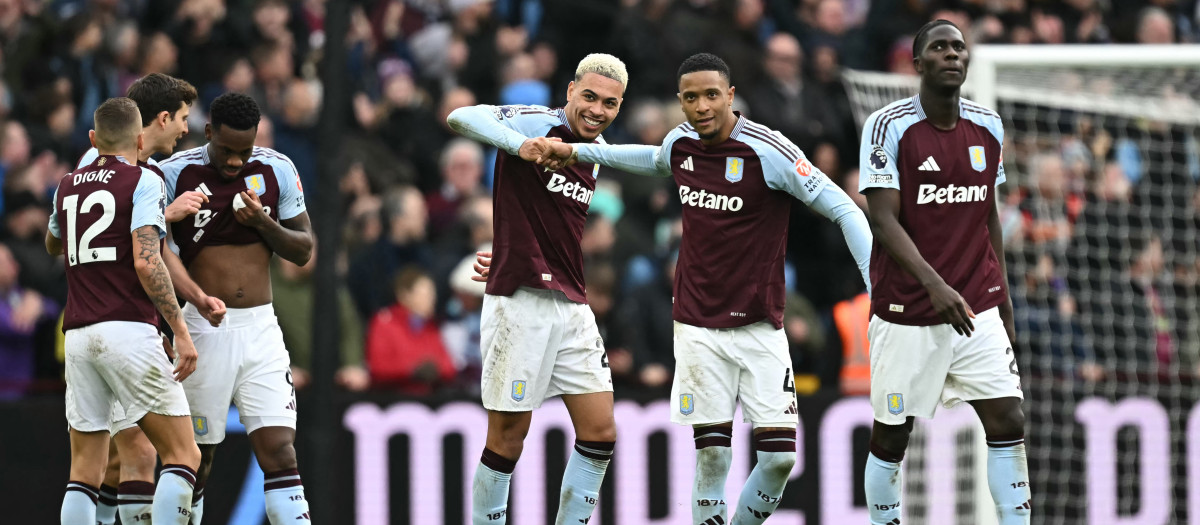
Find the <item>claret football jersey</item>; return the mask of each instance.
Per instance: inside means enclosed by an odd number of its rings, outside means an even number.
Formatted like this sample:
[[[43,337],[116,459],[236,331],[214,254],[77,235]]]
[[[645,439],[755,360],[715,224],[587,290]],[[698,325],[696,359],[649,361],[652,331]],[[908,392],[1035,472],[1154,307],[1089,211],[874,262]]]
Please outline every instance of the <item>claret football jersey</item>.
[[[1003,127],[999,114],[966,99],[960,99],[959,119],[953,130],[938,129],[928,121],[917,96],[897,101],[872,114],[864,124],[860,153],[860,192],[879,187],[901,191],[899,222],[912,239],[921,255],[953,289],[957,290],[977,314],[1005,302],[1004,281],[997,256],[992,247],[988,227],[989,214],[995,206],[995,188],[1006,180],[1002,162]],[[923,286],[891,257],[876,239],[873,244],[870,268],[873,313],[888,322],[919,326],[942,324]]]
[[[168,199],[172,201],[186,191],[200,191],[209,197],[198,213],[171,225],[173,242],[179,247],[179,257],[188,266],[205,246],[242,245],[264,242],[256,230],[238,223],[234,215],[233,200],[238,193],[252,189],[258,196],[266,213],[276,222],[297,217],[306,210],[302,188],[295,165],[285,156],[269,148],[254,147],[250,157],[236,177],[227,180],[209,161],[208,144],[178,153],[158,165],[165,177]]]

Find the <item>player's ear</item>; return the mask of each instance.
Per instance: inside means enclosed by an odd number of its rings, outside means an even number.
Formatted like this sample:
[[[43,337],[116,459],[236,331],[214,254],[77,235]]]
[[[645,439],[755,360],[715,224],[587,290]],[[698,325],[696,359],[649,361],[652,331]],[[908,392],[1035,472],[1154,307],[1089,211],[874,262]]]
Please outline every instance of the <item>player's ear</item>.
[[[733,105],[736,87],[731,85],[728,90],[729,103],[729,107]]]
[[[96,145],[95,134],[96,133],[94,129],[90,130],[88,131],[89,141],[92,146],[93,147],[97,147]]]
[[[567,98],[568,102],[571,100],[575,85],[575,80],[574,82],[573,80],[569,82],[567,92]]]
[[[161,111],[157,116],[156,120],[160,127],[165,128],[166,124],[170,119],[170,114],[166,111]]]
[[[211,141],[212,139],[212,127],[211,123],[207,123],[206,122],[204,131],[206,140]]]
[[[145,149],[144,145],[145,141],[145,136],[143,132],[139,132],[137,136],[137,148],[139,152]]]

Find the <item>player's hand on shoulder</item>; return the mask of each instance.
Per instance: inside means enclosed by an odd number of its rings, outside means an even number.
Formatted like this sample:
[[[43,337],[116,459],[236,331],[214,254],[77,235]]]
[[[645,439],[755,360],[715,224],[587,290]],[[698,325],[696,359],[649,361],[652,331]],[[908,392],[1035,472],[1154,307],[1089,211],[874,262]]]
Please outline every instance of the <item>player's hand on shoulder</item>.
[[[257,227],[261,225],[266,221],[270,221],[270,217],[265,212],[257,194],[251,190],[247,190],[239,193],[235,197],[235,204],[239,196],[245,207],[234,206],[234,211],[235,219],[241,224],[250,227]]]
[[[201,302],[196,305],[198,312],[214,327],[219,327],[226,313],[226,305],[221,299],[211,296],[206,296]]]
[[[175,199],[165,210],[165,218],[168,223],[172,223],[180,221],[189,216],[197,214],[205,203],[209,202],[208,198],[204,193],[197,191],[187,191]]]
[[[195,370],[198,355],[190,336],[181,337],[177,333],[174,347],[175,357],[175,367],[173,374],[176,381],[181,382],[191,375]]]
[[[955,290],[943,281],[936,285],[929,287],[928,291],[932,305],[942,320],[953,327],[957,333],[969,337],[975,329],[971,320],[975,315],[963,297]]]
[[[518,156],[524,160],[533,162],[536,161],[547,153],[551,144],[555,142],[561,142],[560,138],[536,137],[525,140],[522,144],[518,152]]]
[[[477,259],[473,266],[474,270],[478,274],[471,277],[473,281],[480,282],[487,282],[490,272],[490,267],[492,256],[492,252],[488,251],[478,251],[476,253]]]

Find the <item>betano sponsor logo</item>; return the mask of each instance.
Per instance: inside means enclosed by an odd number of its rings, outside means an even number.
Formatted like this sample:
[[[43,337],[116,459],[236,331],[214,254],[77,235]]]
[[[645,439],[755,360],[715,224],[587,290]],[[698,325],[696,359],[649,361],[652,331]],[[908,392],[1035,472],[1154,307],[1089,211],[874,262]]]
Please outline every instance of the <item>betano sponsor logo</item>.
[[[689,186],[680,186],[679,191],[680,200],[682,204],[695,207],[710,209],[716,209],[724,211],[739,211],[743,205],[743,200],[739,197],[731,197],[714,193],[709,193],[705,190],[693,191]]]
[[[945,187],[939,187],[933,184],[921,184],[918,189],[917,204],[939,203],[956,203],[979,202],[985,200],[988,194],[988,185],[968,186],[956,186],[952,184]]]
[[[546,187],[551,193],[560,193],[567,197],[588,205],[593,197],[594,191],[586,188],[583,184],[576,182],[566,182],[566,177],[560,174],[554,173]]]

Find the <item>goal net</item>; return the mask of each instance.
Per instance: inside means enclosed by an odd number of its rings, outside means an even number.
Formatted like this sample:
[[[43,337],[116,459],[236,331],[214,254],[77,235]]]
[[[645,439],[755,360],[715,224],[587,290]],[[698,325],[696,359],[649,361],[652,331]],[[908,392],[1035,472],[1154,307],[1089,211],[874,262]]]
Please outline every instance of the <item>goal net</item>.
[[[1198,249],[1200,245],[1200,146],[1200,50],[1185,46],[975,46],[965,96],[1000,112],[1005,126],[1004,162],[1008,181],[998,192],[1018,338],[1015,347],[1023,381],[1034,524],[1200,524],[1200,297]],[[843,77],[859,127],[871,112],[917,91],[916,76],[847,71]],[[959,483],[957,523],[974,523],[971,513],[993,508],[990,499],[976,488],[986,481],[982,461],[955,461]],[[928,504],[908,505],[909,523],[931,523],[929,507],[950,498],[922,493],[921,472],[908,467],[909,493]],[[978,455],[978,434],[958,440],[960,459]],[[911,449],[914,461],[923,462],[921,447]]]

